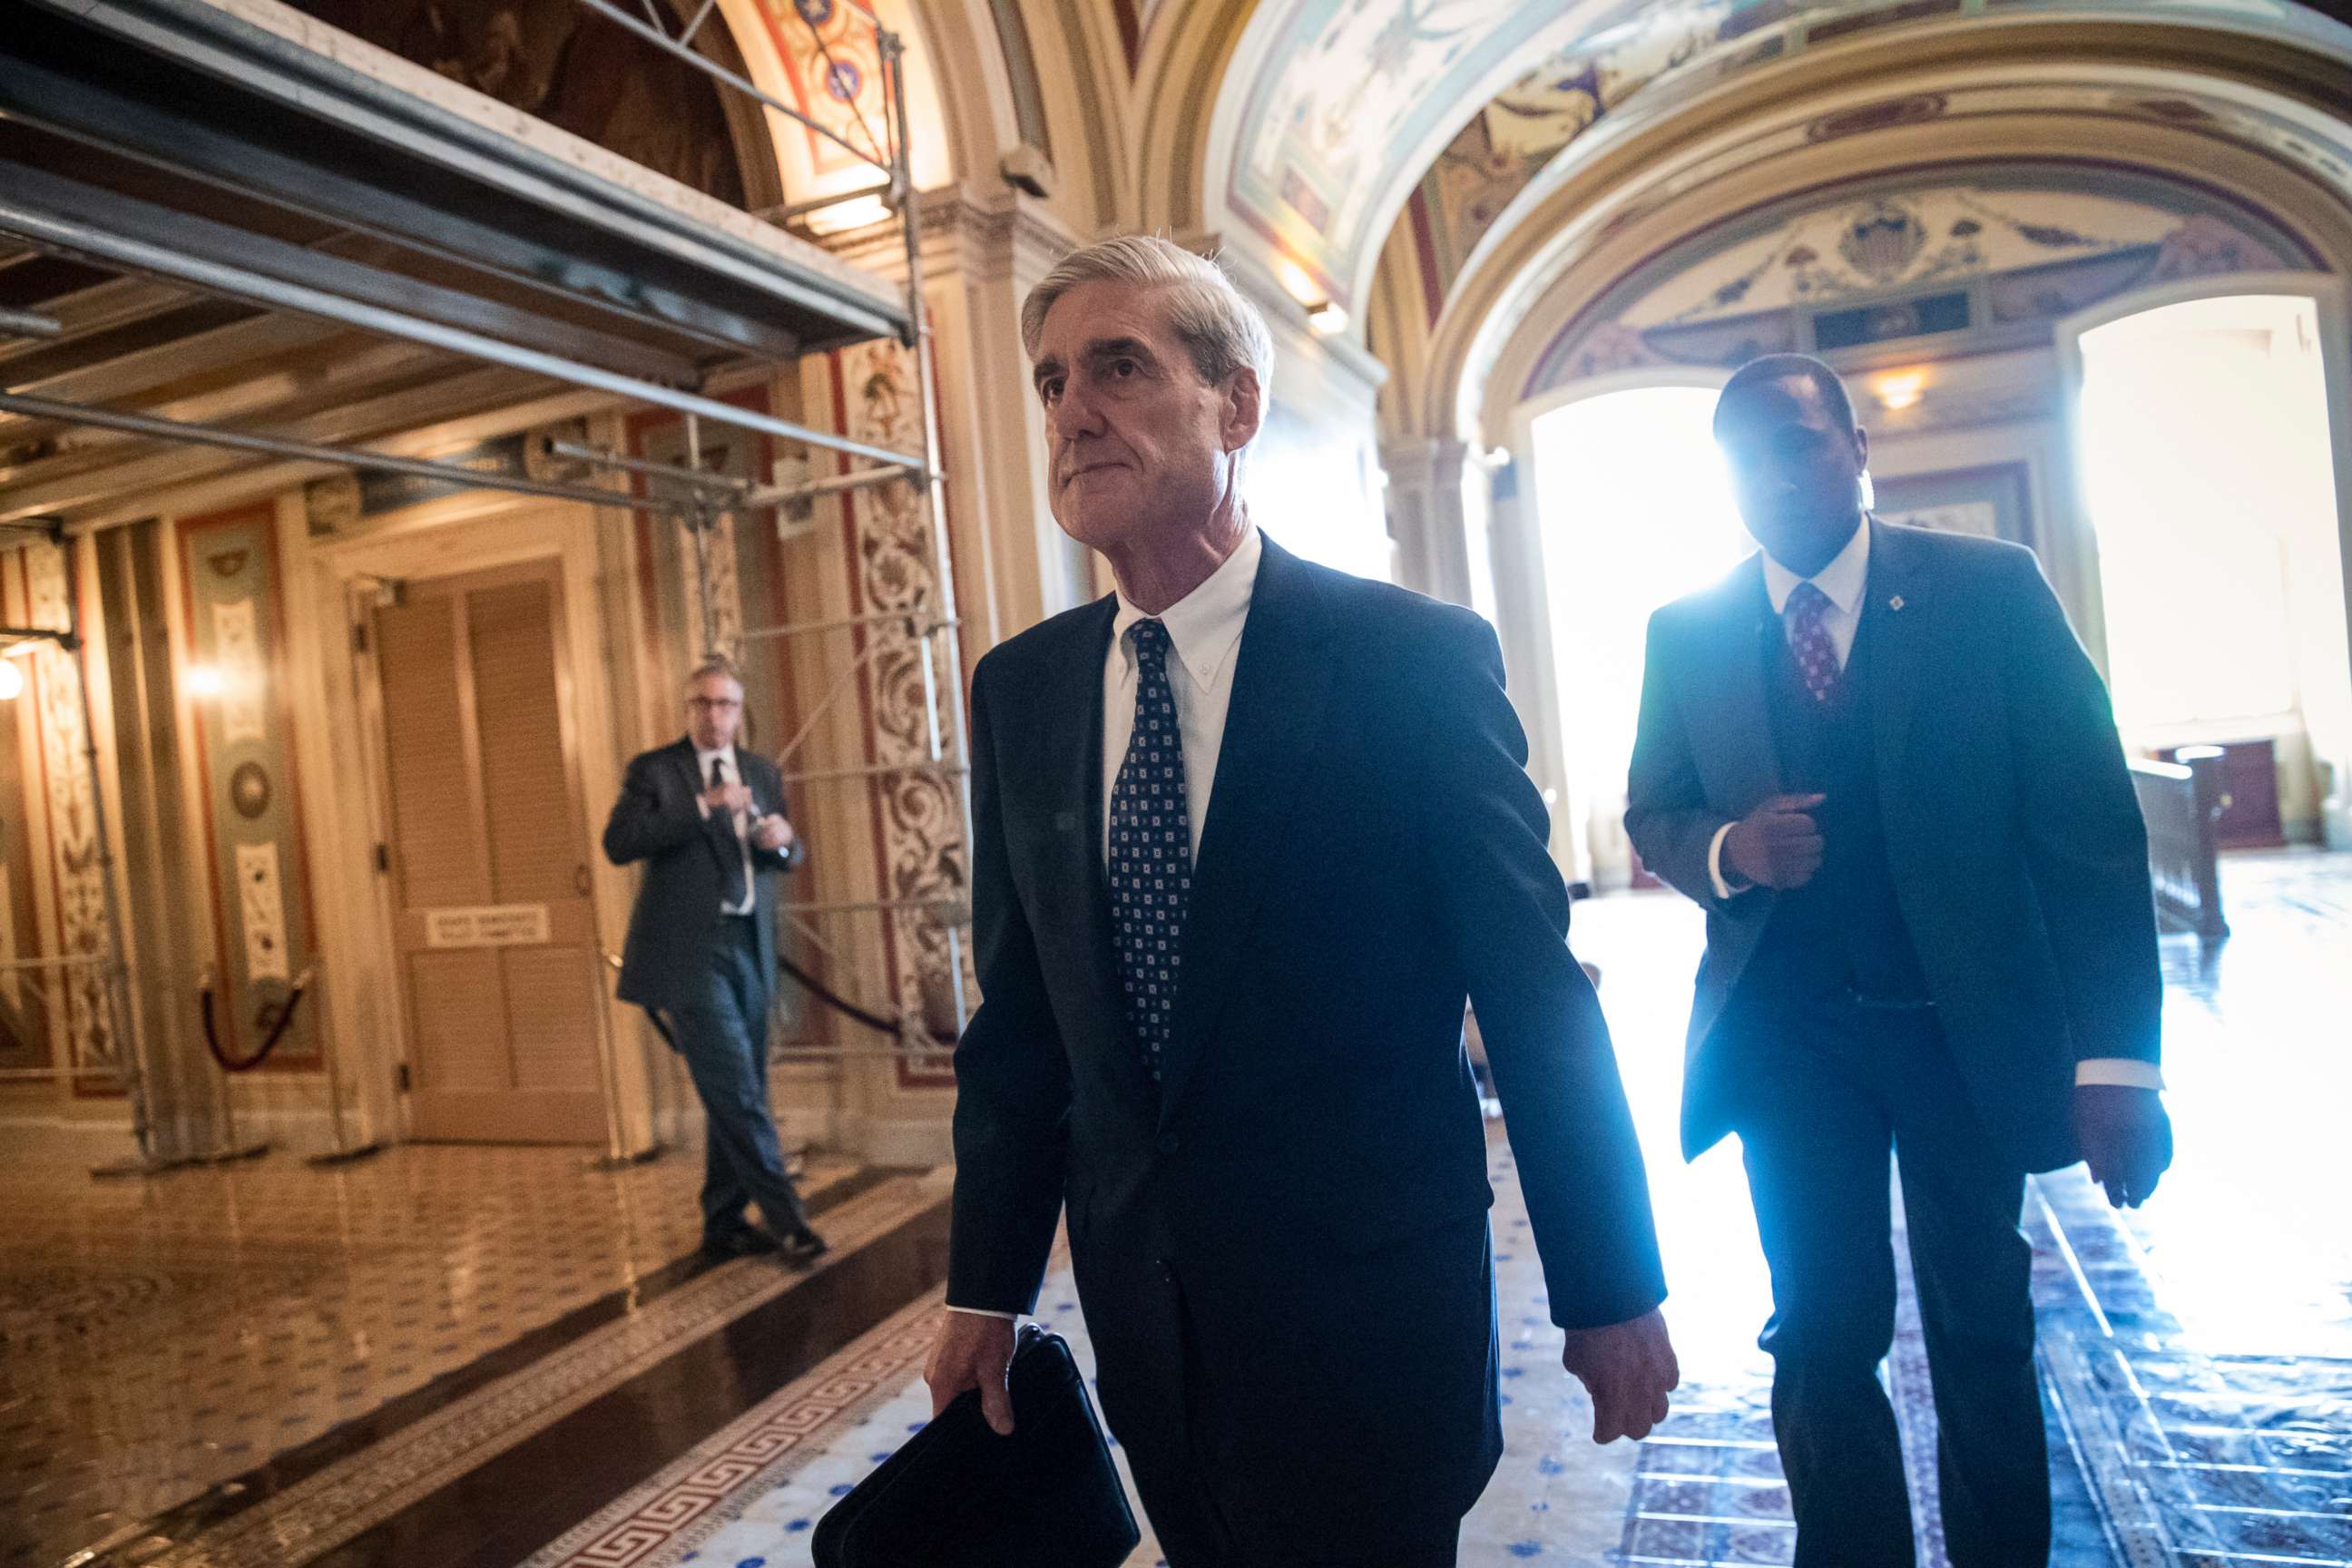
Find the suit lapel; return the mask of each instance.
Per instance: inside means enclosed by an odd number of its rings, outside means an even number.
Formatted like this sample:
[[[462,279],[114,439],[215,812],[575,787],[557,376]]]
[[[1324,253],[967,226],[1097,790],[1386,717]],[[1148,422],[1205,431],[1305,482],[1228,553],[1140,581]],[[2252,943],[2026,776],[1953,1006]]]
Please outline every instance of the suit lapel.
[[[1039,869],[1057,889],[1051,905],[1079,910],[1081,973],[1076,977],[1086,1005],[1099,1022],[1090,1037],[1107,1043],[1114,1057],[1113,1070],[1135,1095],[1147,1099],[1151,1089],[1139,1050],[1129,1035],[1116,964],[1104,859],[1103,742],[1105,668],[1118,600],[1108,596],[1074,623],[1073,644],[1057,661],[1071,684],[1043,708],[1051,726],[1038,754],[1038,797],[1054,803],[1053,863]]]
[[[1722,808],[1744,812],[1781,790],[1781,777],[1766,701],[1764,656],[1779,630],[1765,590],[1760,552],[1739,569],[1724,587],[1721,610],[1706,621],[1707,643],[1692,667],[1696,678],[1686,690],[1685,702],[1695,733],[1710,738],[1698,751],[1702,768],[1712,773],[1712,792]]]
[[[1859,636],[1868,637],[1869,679],[1881,802],[1895,799],[1927,639],[1926,624],[1935,606],[1919,580],[1906,537],[1874,517],[1869,523],[1872,531],[1869,570]]]
[[[703,835],[719,875],[719,887],[726,888],[731,874],[728,862],[729,854],[735,845],[733,835],[722,819],[714,815],[705,818]],[[698,765],[696,748],[690,735],[673,744],[678,770],[686,784],[689,803],[698,801],[708,786]],[[749,774],[741,766],[742,751],[739,744],[737,752],[739,774],[748,782]]]
[[[1328,616],[1309,569],[1267,539],[1237,658],[1230,703],[1182,938],[1182,969],[1171,1039],[1162,1063],[1161,1110],[1163,1122],[1178,1103],[1208,1044],[1234,969],[1280,859],[1277,850],[1297,805],[1306,768],[1318,735],[1332,679]]]

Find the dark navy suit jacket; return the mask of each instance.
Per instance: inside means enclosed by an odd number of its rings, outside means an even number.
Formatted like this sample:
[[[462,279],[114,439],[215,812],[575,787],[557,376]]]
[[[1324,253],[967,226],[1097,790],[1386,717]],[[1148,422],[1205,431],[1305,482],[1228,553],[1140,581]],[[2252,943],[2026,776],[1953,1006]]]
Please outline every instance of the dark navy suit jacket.
[[[705,989],[727,885],[726,868],[740,853],[730,820],[703,815],[697,801],[708,785],[699,776],[691,739],[683,739],[633,758],[602,837],[604,852],[614,865],[648,862],[627,932],[617,994],[622,1001],[652,1008],[672,1009],[693,1004]],[[751,850],[755,920],[764,992],[773,994],[776,916],[771,873],[796,865],[801,850],[797,840],[785,851]],[[785,814],[781,775],[773,763],[738,742],[735,751],[741,777],[756,802],[752,816]]]
[[[1115,598],[1061,615],[993,649],[977,668],[972,695],[977,958],[983,999],[960,1047],[950,1302],[1011,1312],[1033,1309],[1063,1207],[1108,1416],[1139,1465],[1204,1467],[1237,1530],[1318,1556],[1346,1555],[1451,1522],[1477,1497],[1498,1455],[1496,1313],[1486,1231],[1488,1142],[1462,1038],[1465,995],[1475,1003],[1558,1322],[1585,1328],[1639,1317],[1664,1296],[1640,1154],[1597,997],[1566,945],[1569,908],[1491,628],[1472,613],[1303,562],[1267,541],[1254,590],[1184,929],[1174,1029],[1156,1092],[1123,1019],[1102,858],[1102,703]]]

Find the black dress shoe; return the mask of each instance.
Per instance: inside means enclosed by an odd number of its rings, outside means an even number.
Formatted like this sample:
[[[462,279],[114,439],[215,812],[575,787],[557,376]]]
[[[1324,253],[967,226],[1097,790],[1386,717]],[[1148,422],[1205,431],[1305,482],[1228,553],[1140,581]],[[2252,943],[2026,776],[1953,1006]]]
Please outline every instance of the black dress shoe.
[[[830,1250],[828,1245],[814,1229],[803,1227],[783,1239],[780,1247],[781,1256],[787,1264],[805,1267]]]
[[[766,1232],[756,1227],[747,1226],[723,1232],[706,1233],[699,1247],[704,1256],[719,1259],[728,1259],[745,1257],[775,1254],[784,1250],[783,1245]]]

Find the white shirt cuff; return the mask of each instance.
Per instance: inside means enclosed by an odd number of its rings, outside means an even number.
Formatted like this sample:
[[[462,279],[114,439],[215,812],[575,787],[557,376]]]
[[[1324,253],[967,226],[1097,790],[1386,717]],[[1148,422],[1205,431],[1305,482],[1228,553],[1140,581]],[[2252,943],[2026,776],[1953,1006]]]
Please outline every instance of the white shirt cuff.
[[[2089,1058],[2077,1062],[2075,1080],[2077,1086],[2116,1086],[2161,1091],[2165,1087],[2160,1067],[2157,1064],[2131,1058]]]
[[[1753,884],[1734,889],[1727,880],[1722,870],[1722,850],[1728,833],[1738,825],[1737,820],[1727,822],[1717,829],[1710,844],[1708,854],[1708,874],[1717,899],[1727,900],[1748,889]]]
[[[945,1310],[970,1315],[999,1319],[1008,1321],[1017,1321],[1020,1315],[1016,1313],[958,1306],[946,1303]]]

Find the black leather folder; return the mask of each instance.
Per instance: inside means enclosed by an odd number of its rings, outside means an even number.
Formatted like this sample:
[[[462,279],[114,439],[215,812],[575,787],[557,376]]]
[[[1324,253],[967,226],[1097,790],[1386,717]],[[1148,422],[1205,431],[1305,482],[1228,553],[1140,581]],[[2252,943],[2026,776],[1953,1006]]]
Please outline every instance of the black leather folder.
[[[966,1391],[824,1516],[811,1540],[815,1568],[1119,1568],[1139,1542],[1139,1533],[1086,1384],[1065,1339],[1033,1322],[1021,1330],[1008,1378],[1016,1429],[1001,1437],[985,1424],[976,1391]]]

